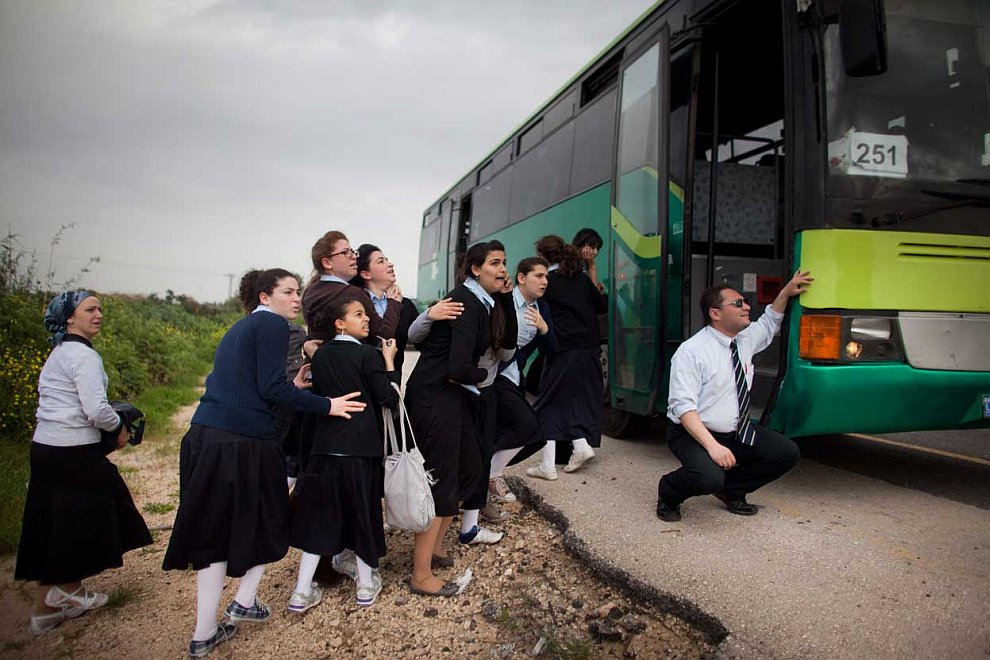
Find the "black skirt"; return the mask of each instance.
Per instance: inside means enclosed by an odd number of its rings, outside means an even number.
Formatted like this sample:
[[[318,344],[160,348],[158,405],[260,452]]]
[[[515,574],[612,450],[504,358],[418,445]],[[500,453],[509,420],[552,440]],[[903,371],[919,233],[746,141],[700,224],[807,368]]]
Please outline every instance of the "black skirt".
[[[417,401],[416,392],[411,390],[407,395],[406,400],[412,428],[419,448],[424,457],[426,469],[430,471],[436,482],[431,486],[437,517],[447,517],[457,515],[460,502],[478,491],[481,484],[487,482],[488,473],[483,475],[478,437],[475,430],[478,412],[478,397],[456,384],[448,383],[429,404]]]
[[[297,504],[292,514],[290,545],[306,552],[323,556],[331,556],[350,548],[369,566],[376,568],[380,557],[384,556],[386,551],[381,500],[383,496],[382,482],[383,476],[382,458],[351,456],[313,455],[295,488]]]
[[[495,451],[521,448],[508,465],[515,465],[537,452],[545,443],[538,417],[526,400],[523,389],[505,378],[498,377],[494,386],[497,392],[498,417],[496,427],[496,436]]]
[[[125,552],[152,543],[152,538],[116,466],[105,457],[98,444],[70,447],[56,447],[32,442],[30,458],[31,474],[25,505],[24,518],[15,568],[15,580],[36,580],[44,585],[73,582],[123,565],[122,556]]]
[[[180,453],[180,501],[171,538],[163,563],[164,570],[203,569],[216,562],[227,562],[226,575],[240,578],[252,567],[277,561],[286,555],[288,547],[289,522],[287,478],[282,450],[274,441],[254,438],[194,424],[183,438]]]
[[[603,383],[600,360],[600,349],[596,347],[586,349],[575,349],[547,356],[540,384],[540,391],[534,406],[543,431],[544,439],[559,441],[571,441],[578,438],[585,438],[592,447],[599,447],[601,443],[601,421],[603,405]]]

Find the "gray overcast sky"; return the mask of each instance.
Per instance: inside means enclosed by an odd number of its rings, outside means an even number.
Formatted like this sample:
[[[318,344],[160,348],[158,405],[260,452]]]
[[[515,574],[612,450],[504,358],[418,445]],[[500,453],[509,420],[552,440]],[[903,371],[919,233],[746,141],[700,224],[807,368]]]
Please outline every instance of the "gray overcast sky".
[[[283,267],[309,275],[309,247],[325,230],[342,229],[355,245],[374,241],[396,262],[400,285],[414,295],[419,225],[425,208],[651,4],[652,0],[373,1],[183,0],[0,0],[0,231],[12,230],[26,249],[37,251],[39,267],[47,267],[50,241],[61,224],[75,223],[56,250],[57,282],[75,275],[91,256],[102,258],[79,282],[96,290],[144,293],[172,290],[204,300],[224,300],[228,290],[227,272],[239,276],[250,267]]]

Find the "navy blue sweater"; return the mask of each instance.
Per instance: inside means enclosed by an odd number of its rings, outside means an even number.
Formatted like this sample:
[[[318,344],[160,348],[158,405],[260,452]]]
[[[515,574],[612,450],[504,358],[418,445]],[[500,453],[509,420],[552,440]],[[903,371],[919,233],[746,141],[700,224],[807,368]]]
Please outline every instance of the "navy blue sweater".
[[[206,380],[206,390],[192,419],[193,423],[247,436],[269,439],[275,439],[273,408],[277,403],[296,411],[320,415],[328,415],[330,404],[328,399],[298,389],[287,379],[285,373],[290,325],[282,316],[266,311],[260,311],[248,315],[235,323],[222,338],[216,350],[213,370]]]

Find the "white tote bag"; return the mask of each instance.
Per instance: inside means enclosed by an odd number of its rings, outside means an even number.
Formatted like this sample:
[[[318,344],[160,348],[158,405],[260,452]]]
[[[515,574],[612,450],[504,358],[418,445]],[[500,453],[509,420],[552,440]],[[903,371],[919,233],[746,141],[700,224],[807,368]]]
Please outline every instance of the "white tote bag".
[[[425,460],[415,444],[415,439],[408,421],[407,414],[400,392],[398,407],[401,439],[397,435],[391,411],[383,408],[383,423],[385,448],[384,479],[384,490],[386,522],[391,526],[415,532],[423,532],[428,528],[435,516],[435,506],[430,486],[435,482],[425,467]],[[399,386],[393,385],[398,392]]]

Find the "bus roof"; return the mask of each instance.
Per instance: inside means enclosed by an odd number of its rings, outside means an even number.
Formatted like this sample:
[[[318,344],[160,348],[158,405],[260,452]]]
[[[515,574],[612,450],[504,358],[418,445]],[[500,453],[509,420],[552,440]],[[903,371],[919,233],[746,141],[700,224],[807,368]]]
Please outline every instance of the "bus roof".
[[[428,207],[427,212],[449,195],[469,174],[483,164],[511,139],[513,135],[538,115],[546,109],[576,81],[586,73],[614,47],[646,20],[656,9],[668,0],[658,0],[637,18],[622,32],[610,42],[583,67],[560,87],[535,110],[498,142],[494,148],[483,157],[463,175],[457,178],[454,184],[444,192],[444,194]]]

